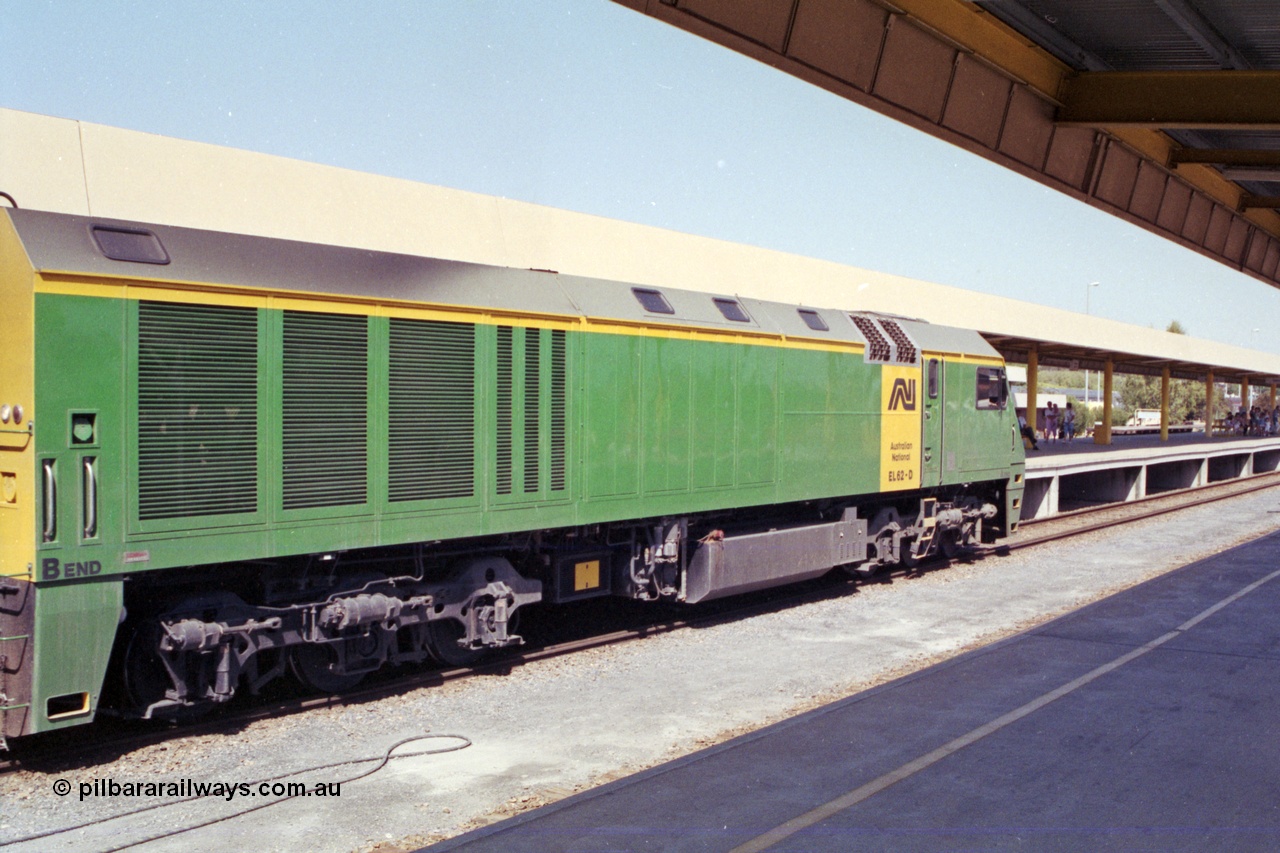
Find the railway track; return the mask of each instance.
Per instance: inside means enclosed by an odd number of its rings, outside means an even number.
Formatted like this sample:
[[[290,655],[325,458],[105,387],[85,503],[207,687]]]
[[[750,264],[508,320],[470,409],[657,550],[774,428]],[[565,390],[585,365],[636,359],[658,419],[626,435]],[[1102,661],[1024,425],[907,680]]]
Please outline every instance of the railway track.
[[[91,765],[175,737],[233,733],[256,721],[317,709],[357,705],[397,695],[413,689],[440,685],[478,676],[504,672],[526,664],[685,629],[742,619],[842,595],[859,585],[883,582],[944,567],[949,562],[939,557],[911,569],[901,569],[864,578],[834,573],[820,580],[683,609],[678,616],[673,605],[666,616],[655,621],[653,607],[615,607],[596,617],[624,626],[589,631],[585,635],[539,641],[476,665],[385,676],[372,683],[336,696],[294,696],[254,702],[250,706],[230,708],[206,719],[177,726],[157,726],[103,719],[91,743],[87,743],[83,729],[44,735],[16,744],[13,752],[0,759],[0,773],[26,769],[49,772]],[[979,559],[1005,554],[1280,486],[1279,472],[1152,496],[1138,501],[1085,508],[1043,519],[1023,522],[1018,535],[997,545],[975,551],[973,557]]]

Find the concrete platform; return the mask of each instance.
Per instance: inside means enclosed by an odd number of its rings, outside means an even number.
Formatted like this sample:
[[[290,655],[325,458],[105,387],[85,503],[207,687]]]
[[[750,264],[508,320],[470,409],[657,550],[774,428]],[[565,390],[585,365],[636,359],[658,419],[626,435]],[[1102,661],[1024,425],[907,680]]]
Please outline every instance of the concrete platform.
[[[1280,713],[1280,534],[1273,534],[1173,572],[1021,634],[774,726],[430,848],[469,851],[801,850],[810,851],[982,849],[1087,850],[1273,850],[1280,847]],[[619,721],[618,737],[645,721],[642,707],[634,719]]]
[[[1167,442],[1161,442],[1158,435],[1115,436],[1111,445],[1096,445],[1089,439],[1049,442],[1040,440],[1038,450],[1027,452],[1026,489],[1023,500],[1022,519],[1042,518],[1066,511],[1099,504],[1134,500],[1154,494],[1280,470],[1280,437],[1259,438],[1238,436],[1205,438],[1203,433],[1172,434]]]

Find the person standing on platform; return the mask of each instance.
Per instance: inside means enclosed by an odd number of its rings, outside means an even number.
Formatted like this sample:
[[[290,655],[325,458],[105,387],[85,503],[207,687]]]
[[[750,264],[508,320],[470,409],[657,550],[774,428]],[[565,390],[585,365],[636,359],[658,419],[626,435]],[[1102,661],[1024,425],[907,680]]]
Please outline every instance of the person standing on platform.
[[[1072,402],[1068,400],[1066,409],[1063,415],[1063,430],[1066,441],[1072,442],[1075,430],[1075,413]]]
[[[1054,402],[1050,401],[1046,404],[1045,417],[1045,421],[1046,425],[1045,434],[1046,439],[1052,442],[1056,441],[1058,434],[1058,408]]]

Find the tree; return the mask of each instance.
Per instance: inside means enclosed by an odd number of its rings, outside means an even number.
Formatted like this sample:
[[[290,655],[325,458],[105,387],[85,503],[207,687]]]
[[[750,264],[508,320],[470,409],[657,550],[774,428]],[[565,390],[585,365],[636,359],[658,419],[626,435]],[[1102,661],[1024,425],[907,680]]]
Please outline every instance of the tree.
[[[1112,420],[1117,423],[1123,423],[1138,409],[1161,409],[1161,376],[1124,375],[1119,378],[1116,389],[1119,397],[1119,411]],[[1176,379],[1170,381],[1170,420],[1177,423],[1190,416],[1196,419],[1205,419],[1205,391],[1203,382]],[[1186,329],[1174,319],[1165,331],[1175,334],[1186,334]],[[1221,408],[1220,396],[1215,393],[1215,410]],[[1226,412],[1224,408],[1222,412],[1215,412],[1214,416],[1219,417]]]

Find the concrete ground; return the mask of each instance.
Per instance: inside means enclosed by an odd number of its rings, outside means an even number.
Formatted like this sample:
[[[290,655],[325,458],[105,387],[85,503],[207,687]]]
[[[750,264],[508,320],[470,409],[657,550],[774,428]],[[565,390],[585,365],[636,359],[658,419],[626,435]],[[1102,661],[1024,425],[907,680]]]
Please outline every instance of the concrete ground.
[[[1254,449],[1260,447],[1266,448],[1280,447],[1280,437],[1232,436],[1221,435],[1206,439],[1203,433],[1171,433],[1167,441],[1161,441],[1158,434],[1126,435],[1113,435],[1111,445],[1096,444],[1091,437],[1076,437],[1072,441],[1039,439],[1039,451],[1027,451],[1028,462],[1047,456],[1073,455],[1152,449],[1178,449],[1191,446],[1207,445],[1216,448],[1238,446]]]
[[[1268,490],[1120,529],[888,583],[864,586],[845,596],[755,617],[518,667],[512,673],[412,691],[392,698],[253,723],[233,735],[180,737],[97,766],[10,773],[0,778],[0,842],[16,853],[108,850],[162,835],[146,851],[233,850],[338,852],[409,850],[652,767],[851,695],[1046,621],[1120,590],[1280,528],[1280,491]],[[80,785],[97,781],[250,784],[296,770],[304,783],[342,781],[376,766],[370,763],[307,771],[330,762],[382,756],[395,742],[427,732],[464,734],[473,745],[455,752],[396,759],[368,777],[341,785],[341,796],[298,798],[260,809],[270,799],[206,797],[180,804],[165,796],[79,795]],[[460,743],[444,740],[407,745],[409,751]],[[67,797],[54,792],[60,779],[73,786]],[[56,835],[21,841],[44,831]]]

